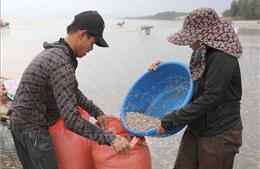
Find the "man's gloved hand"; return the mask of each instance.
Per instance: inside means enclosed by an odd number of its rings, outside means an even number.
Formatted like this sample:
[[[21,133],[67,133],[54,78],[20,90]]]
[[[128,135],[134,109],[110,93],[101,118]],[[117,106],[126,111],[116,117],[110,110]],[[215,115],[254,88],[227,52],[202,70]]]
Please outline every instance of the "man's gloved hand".
[[[102,116],[98,116],[97,119],[97,123],[96,124],[103,129],[107,130],[108,123],[107,116],[105,115],[100,115]]]
[[[121,155],[125,155],[129,153],[131,151],[131,147],[129,141],[125,138],[119,135],[116,135],[116,137],[112,145],[114,149],[117,153],[117,154]]]

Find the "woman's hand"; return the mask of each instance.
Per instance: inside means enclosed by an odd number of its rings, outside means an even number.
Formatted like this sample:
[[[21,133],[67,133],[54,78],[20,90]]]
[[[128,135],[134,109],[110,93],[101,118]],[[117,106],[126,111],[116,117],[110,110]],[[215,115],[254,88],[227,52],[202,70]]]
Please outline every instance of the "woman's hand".
[[[149,66],[148,70],[152,70],[156,71],[158,69],[158,65],[164,62],[160,60],[158,60],[156,61]]]
[[[157,132],[156,130],[156,134],[163,134],[166,130],[162,127],[161,123],[158,127]]]

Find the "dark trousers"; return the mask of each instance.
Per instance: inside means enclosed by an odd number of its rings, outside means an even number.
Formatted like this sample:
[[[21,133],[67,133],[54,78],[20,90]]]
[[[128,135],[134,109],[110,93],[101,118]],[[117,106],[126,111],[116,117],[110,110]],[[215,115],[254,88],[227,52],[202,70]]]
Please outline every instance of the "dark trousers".
[[[239,123],[225,132],[215,136],[207,137],[197,136],[192,133],[190,128],[187,127],[183,135],[176,160],[175,162],[174,169],[232,169],[235,155],[239,152],[239,148],[242,144],[242,128],[243,130],[242,122]]]
[[[56,156],[53,144],[52,139],[49,133],[38,133],[26,131],[20,128],[19,125],[10,122],[10,127],[13,138],[19,159],[24,169],[58,169],[57,159]]]

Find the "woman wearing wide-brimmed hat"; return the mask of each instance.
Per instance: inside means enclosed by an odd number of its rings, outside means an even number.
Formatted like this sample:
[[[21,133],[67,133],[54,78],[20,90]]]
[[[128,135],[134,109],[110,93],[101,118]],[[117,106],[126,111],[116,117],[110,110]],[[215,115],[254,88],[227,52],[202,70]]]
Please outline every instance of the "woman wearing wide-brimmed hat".
[[[190,13],[185,19],[181,30],[166,39],[171,43],[177,45],[189,45],[193,52],[190,61],[190,70],[191,76],[195,84],[195,90],[192,101],[186,106],[178,110],[174,110],[163,117],[157,131],[158,134],[162,134],[167,130],[171,130],[177,126],[188,125],[183,135],[174,167],[176,169],[232,169],[235,155],[239,152],[239,148],[242,144],[242,131],[243,127],[240,112],[240,104],[242,93],[241,74],[238,59],[242,53],[242,46],[236,33],[228,20],[221,20],[213,8],[198,8]],[[151,65],[149,69],[156,70],[161,61],[157,61]]]

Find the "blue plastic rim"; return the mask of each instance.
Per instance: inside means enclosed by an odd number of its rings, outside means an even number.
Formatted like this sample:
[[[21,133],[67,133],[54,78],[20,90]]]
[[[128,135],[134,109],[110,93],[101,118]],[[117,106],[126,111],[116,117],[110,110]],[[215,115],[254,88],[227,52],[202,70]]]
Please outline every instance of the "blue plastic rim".
[[[166,62],[159,65],[157,71],[150,70],[144,73],[132,86],[126,95],[123,102],[120,115],[122,123],[125,129],[130,133],[137,136],[149,136],[162,137],[169,136],[175,134],[184,128],[186,126],[181,126],[177,127],[173,130],[164,132],[164,134],[156,135],[157,127],[149,130],[143,131],[135,131],[131,129],[126,125],[125,120],[125,115],[129,112],[136,112],[146,114],[150,116],[161,117],[169,112],[180,108],[186,105],[190,102],[194,92],[194,84],[192,79],[191,79],[188,65],[184,63],[176,61]]]

